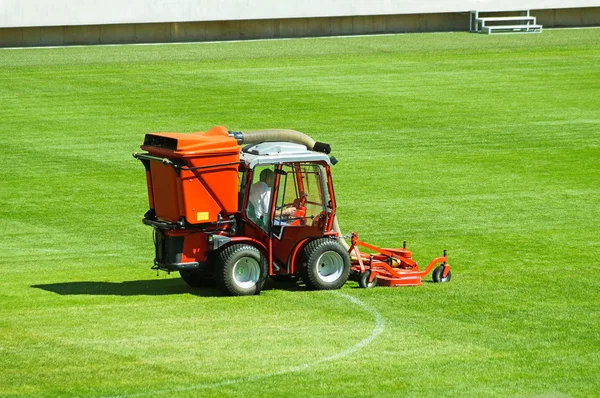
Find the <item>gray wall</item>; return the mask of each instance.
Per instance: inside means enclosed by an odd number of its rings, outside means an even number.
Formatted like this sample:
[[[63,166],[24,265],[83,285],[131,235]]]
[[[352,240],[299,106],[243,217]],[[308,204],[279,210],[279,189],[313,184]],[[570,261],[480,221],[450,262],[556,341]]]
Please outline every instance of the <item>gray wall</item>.
[[[436,13],[340,16],[300,18],[246,19],[241,20],[143,23],[46,26],[33,26],[0,28],[0,47],[13,47],[94,44],[182,42],[255,39],[262,38],[277,38],[413,32],[444,31],[467,31],[469,26],[469,16],[467,12],[440,12]],[[598,7],[541,9],[530,11],[544,27],[591,26],[600,26],[600,6]]]
[[[600,0],[417,0],[223,0],[19,0],[0,0],[0,27],[68,26],[75,25],[135,24],[144,23],[216,21],[276,19],[384,15],[418,14],[463,12],[471,10],[498,10],[577,8],[600,7]]]

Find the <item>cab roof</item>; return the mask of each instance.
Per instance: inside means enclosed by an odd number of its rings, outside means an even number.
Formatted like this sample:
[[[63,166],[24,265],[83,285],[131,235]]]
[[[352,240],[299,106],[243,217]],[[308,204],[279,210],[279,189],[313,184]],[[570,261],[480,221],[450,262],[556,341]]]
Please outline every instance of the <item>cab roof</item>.
[[[253,168],[258,165],[264,165],[281,163],[300,162],[313,162],[320,161],[330,164],[330,158],[325,154],[308,150],[304,145],[286,142],[264,142],[262,143],[248,145],[242,148],[241,154],[241,158],[249,168]]]

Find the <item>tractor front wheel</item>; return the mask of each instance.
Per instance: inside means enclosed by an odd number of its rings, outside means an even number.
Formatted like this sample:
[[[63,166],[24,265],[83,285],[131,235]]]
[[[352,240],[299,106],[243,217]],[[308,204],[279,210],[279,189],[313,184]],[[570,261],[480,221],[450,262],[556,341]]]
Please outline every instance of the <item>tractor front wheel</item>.
[[[313,241],[308,244],[303,252],[304,266],[302,273],[302,278],[308,287],[317,290],[329,290],[338,289],[347,281],[350,271],[350,259],[348,254],[342,245],[337,240],[329,238],[322,238]]]
[[[253,295],[259,293],[265,282],[268,273],[267,268],[267,263],[264,257],[257,248],[246,244],[236,244],[226,248],[219,253],[216,267],[215,268],[215,280],[220,288],[227,294],[234,296]]]
[[[437,283],[448,282],[451,280],[451,271],[449,270],[446,276],[447,277],[443,277],[444,265],[438,265],[434,270],[432,274],[432,277],[433,281]]]

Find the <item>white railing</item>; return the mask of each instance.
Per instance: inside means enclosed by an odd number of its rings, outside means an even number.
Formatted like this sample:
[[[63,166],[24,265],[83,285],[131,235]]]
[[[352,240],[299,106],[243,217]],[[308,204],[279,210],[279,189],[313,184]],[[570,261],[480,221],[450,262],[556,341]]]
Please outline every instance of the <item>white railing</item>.
[[[494,32],[513,33],[542,33],[542,25],[536,24],[536,17],[530,15],[530,10],[514,11],[509,13],[518,13],[521,15],[499,16],[493,16],[499,11],[470,11],[469,30],[472,32],[480,32],[490,34]],[[483,18],[480,13],[487,14]],[[506,12],[501,13],[506,14]]]

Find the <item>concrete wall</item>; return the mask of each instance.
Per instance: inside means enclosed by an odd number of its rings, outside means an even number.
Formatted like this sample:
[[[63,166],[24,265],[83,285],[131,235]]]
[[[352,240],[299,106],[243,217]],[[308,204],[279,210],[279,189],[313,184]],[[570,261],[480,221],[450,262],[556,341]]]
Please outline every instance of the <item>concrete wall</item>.
[[[467,31],[469,26],[469,14],[465,11],[444,13],[342,16],[330,17],[266,19],[216,21],[104,24],[0,28],[0,47],[46,46],[59,45],[183,42],[299,37],[436,31]],[[531,14],[538,17],[538,22],[547,27],[584,26],[600,26],[600,6],[591,8],[571,8],[532,10]]]
[[[471,10],[497,10],[577,8],[600,7],[600,0],[418,0],[235,0],[56,0],[0,0],[0,28],[46,26],[66,26],[176,22],[192,22],[329,17],[447,13],[463,12]]]

